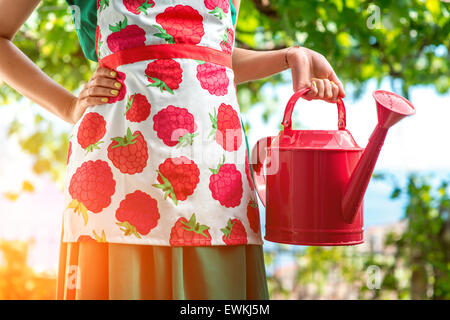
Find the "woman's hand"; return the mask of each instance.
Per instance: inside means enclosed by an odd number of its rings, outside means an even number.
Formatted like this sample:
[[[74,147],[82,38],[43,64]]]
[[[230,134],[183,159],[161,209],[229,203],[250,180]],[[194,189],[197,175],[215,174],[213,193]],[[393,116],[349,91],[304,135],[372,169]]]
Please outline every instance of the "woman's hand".
[[[108,102],[109,98],[117,96],[122,85],[122,84],[115,79],[118,73],[113,70],[105,68],[97,68],[90,80],[83,88],[79,96],[73,99],[69,108],[68,109],[68,118],[71,123],[75,124],[83,115],[87,107],[104,104]]]
[[[324,56],[310,49],[302,47],[290,47],[286,53],[286,60],[292,72],[293,86],[294,92],[307,87],[312,88],[307,94],[303,96],[306,100],[321,99],[333,103],[337,102],[337,99],[345,97],[345,94],[343,86],[341,82],[337,77],[333,69]]]

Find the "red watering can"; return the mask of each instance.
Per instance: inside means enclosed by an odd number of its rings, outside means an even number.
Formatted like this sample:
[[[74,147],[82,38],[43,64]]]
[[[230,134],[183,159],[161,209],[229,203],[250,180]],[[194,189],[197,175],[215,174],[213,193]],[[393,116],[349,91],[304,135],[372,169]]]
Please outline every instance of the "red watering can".
[[[388,129],[403,118],[415,114],[415,109],[409,101],[400,96],[390,92],[378,90],[373,93],[377,105],[378,123],[365,149],[359,147],[346,127],[346,113],[343,101],[339,99],[337,103],[338,115],[338,130],[292,130],[291,125],[291,117],[295,104],[299,98],[311,89],[307,88],[295,92],[287,104],[282,124],[284,128],[277,136],[262,138],[257,142],[252,151],[252,160],[255,186],[262,202],[266,207],[266,230],[265,239],[274,242],[301,245],[326,246],[339,245],[353,245],[363,243],[363,199]]]

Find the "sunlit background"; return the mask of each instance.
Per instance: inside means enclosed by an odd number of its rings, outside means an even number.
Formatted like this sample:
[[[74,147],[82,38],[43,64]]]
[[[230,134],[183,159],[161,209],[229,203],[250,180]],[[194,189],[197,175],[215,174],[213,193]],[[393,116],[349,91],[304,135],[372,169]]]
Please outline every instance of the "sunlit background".
[[[45,278],[54,280],[56,275],[61,226],[63,196],[61,187],[46,175],[36,175],[32,169],[34,162],[33,157],[23,152],[16,139],[7,137],[7,128],[16,116],[24,126],[34,127],[35,113],[50,121],[56,130],[64,132],[72,127],[39,107],[30,105],[25,101],[0,108],[0,138],[3,142],[0,160],[0,211],[0,239],[11,241],[12,250],[25,254],[33,271]],[[432,88],[420,87],[412,90],[410,100],[416,108],[418,114],[404,120],[390,130],[376,167],[375,173],[388,173],[394,175],[400,184],[406,184],[408,174],[414,172],[428,176],[431,182],[435,184],[450,177],[450,151],[445,137],[450,137],[450,127],[447,122],[450,117],[450,95],[437,95]],[[371,180],[365,199],[365,230],[371,234],[372,238],[366,236],[366,241],[379,241],[386,229],[398,226],[405,215],[405,208],[408,198],[404,195],[396,199],[389,199],[394,187],[389,180]],[[370,93],[377,88],[390,89],[389,86],[376,87],[374,83],[360,100],[345,99],[347,112],[347,127],[360,146],[365,146],[377,120],[374,101]],[[253,146],[256,140],[264,136],[277,134],[285,106],[292,93],[291,86],[273,87],[269,85],[263,89],[268,91],[267,95],[274,95],[274,111],[268,123],[263,122],[261,114],[263,109],[256,106],[243,116],[244,121],[251,122],[252,129],[248,136],[250,146]],[[315,129],[334,129],[336,125],[336,111],[333,105],[320,101],[308,102],[301,100],[297,104],[293,117],[301,122],[302,128]],[[298,258],[293,251],[303,249],[295,246],[280,246],[266,241],[264,247],[267,253],[274,256],[274,263],[268,264],[267,273],[272,275],[285,269],[296,268]],[[28,181],[34,190],[25,191],[23,181]],[[259,203],[263,224],[264,222],[264,207]],[[0,264],[5,262],[5,251]],[[4,248],[0,241],[0,251]]]
[[[405,119],[390,129],[364,200],[365,212],[365,244],[352,247],[329,247],[323,248],[280,245],[266,241],[264,245],[270,295],[274,299],[450,299],[450,224],[449,220],[450,200],[447,184],[450,180],[450,95],[448,89],[448,48],[443,44],[431,48],[434,67],[440,81],[435,83],[427,77],[425,68],[408,86],[409,99],[416,108],[417,114]],[[0,299],[53,299],[55,294],[63,204],[63,174],[67,147],[67,134],[72,127],[40,107],[3,89],[3,102],[0,111]],[[355,67],[338,60],[330,61],[346,84],[347,127],[360,146],[364,147],[377,122],[375,103],[371,93],[378,88],[402,93],[402,84],[408,76],[395,71],[402,76],[397,79],[371,69],[371,63]],[[290,72],[285,70],[276,81],[262,81],[257,87],[238,86],[240,102],[251,148],[260,137],[278,133],[286,104],[292,94]],[[52,11],[41,6],[40,13],[47,21],[30,19],[27,31],[33,30],[51,44],[51,31],[58,30],[69,34],[62,47],[43,46],[42,57],[47,73],[70,89],[79,88],[79,78],[88,79],[89,68],[79,55],[67,56],[76,44],[76,36],[62,0],[48,1],[62,8],[54,15],[44,13]],[[293,117],[294,127],[305,129],[336,129],[337,112],[334,105],[319,101],[308,102],[301,99],[297,104]],[[258,30],[266,17],[254,18],[255,7],[248,1],[243,1],[237,37],[242,48],[260,43],[260,48],[281,46],[290,42],[283,38],[268,40],[262,31],[250,36],[248,30]],[[418,1],[416,5],[426,3],[426,8],[448,23],[448,11],[436,11],[437,1]],[[67,63],[61,71],[51,55],[59,55],[65,63],[71,59],[83,67],[72,69]],[[344,51],[353,43],[340,33],[336,46]],[[303,2],[287,1],[285,6],[277,9],[281,12]],[[320,49],[324,44],[305,39],[305,45]],[[342,11],[342,1],[334,0],[326,3]],[[268,10],[272,1],[252,1]],[[360,13],[357,2],[348,5],[348,9]],[[415,17],[411,12],[421,12],[422,8],[409,8],[409,17]],[[262,222],[264,226],[264,206],[259,202]],[[17,44],[26,43],[23,36],[19,33]],[[73,83],[62,75],[73,74]],[[327,35],[321,26],[316,27],[320,34]],[[35,51],[25,46],[32,57]],[[359,70],[369,75],[362,79]],[[352,26],[347,32],[356,32]],[[324,14],[318,9],[318,15]]]

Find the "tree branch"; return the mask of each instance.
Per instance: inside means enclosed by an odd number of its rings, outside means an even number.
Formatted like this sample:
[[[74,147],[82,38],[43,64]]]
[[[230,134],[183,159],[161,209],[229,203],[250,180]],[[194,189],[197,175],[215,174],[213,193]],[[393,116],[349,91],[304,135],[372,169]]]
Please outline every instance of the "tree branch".
[[[252,0],[257,10],[266,16],[272,18],[279,18],[278,12],[270,5],[270,0]]]

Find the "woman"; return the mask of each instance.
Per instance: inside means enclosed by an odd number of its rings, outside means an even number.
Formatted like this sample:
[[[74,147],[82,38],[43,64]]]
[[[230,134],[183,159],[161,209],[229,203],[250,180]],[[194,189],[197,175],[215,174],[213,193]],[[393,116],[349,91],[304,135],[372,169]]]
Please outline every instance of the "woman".
[[[305,99],[321,99],[332,102],[344,96],[343,87],[326,59],[314,51],[299,47],[259,52],[234,47],[234,31],[241,1],[213,0],[120,0],[68,1],[70,5],[78,5],[81,13],[81,29],[77,30],[83,50],[88,58],[99,62],[99,66],[77,98],[47,76],[12,43],[13,36],[38,4],[38,0],[17,0],[12,7],[10,1],[0,0],[0,78],[22,94],[74,126],[70,138],[66,177],[65,200],[57,295],[61,299],[268,299],[264,266],[261,233],[255,193],[248,165],[246,138],[241,123],[235,85],[270,76],[288,68],[292,70],[294,91],[307,87],[312,87]]]

